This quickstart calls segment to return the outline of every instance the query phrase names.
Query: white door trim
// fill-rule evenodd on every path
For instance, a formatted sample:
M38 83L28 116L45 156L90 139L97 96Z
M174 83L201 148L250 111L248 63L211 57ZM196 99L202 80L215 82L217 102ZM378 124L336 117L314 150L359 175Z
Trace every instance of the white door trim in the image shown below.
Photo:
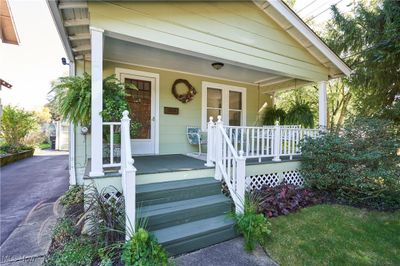
M121 75L124 74L139 76L146 78L151 78L155 79L155 127L154 134L155 132L154 140L155 144L154 142L155 147L154 148L155 154L159 154L159 89L160 91L159 81L160 79L159 74L155 73L148 72L129 69L121 68L115 68L115 73L117 78L121 81Z
M207 120L208 122L207 113L207 88L212 87L210 88L222 89L222 117L226 120L228 116L229 120L229 91L236 91L242 93L242 109L241 126L246 126L246 118L247 120L246 111L247 107L246 106L246 87L241 87L230 85L203 81L202 84L202 122L201 120L202 131L207 131ZM228 109L223 107L228 105ZM216 118L213 119L216 121Z

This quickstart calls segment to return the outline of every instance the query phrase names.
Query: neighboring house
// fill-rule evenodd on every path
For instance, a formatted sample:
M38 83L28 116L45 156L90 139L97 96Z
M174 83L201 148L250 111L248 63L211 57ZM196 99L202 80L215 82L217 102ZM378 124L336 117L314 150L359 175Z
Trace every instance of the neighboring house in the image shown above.
M128 218L132 220L135 214L135 195L144 205L141 215L149 218L150 228L171 253L178 254L233 237L232 230L221 216L219 192L215 192L215 181L203 177L213 177L226 183L239 212L245 189L250 190L265 184L273 185L284 179L289 182L302 182L297 170L299 161L282 160L299 155L298 142L305 135L315 136L319 130L305 130L294 127L261 127L257 123L262 106L272 106L275 92L314 82L319 82L319 125L325 128L327 117L326 82L332 78L350 74L351 69L285 4L279 0L250 2L155 2L151 1L125 2L48 1L49 6L70 62L71 75L80 75L86 71L92 74L92 119L90 134L81 134L80 126L72 126L70 140L71 184L94 183L101 188L111 185L124 190ZM110 140L103 144L103 133L117 128L121 124L102 121L102 78L114 73L122 82L133 83L139 88L138 92L127 91L130 95L127 99L133 112L132 117L143 125L137 137L130 140L127 118L122 122L121 163L115 163L114 158L121 150ZM186 126L197 126L208 133L207 163L182 155L196 151L197 147L189 144L186 135ZM177 79L187 80L197 91L191 101L184 103L176 99L170 90ZM208 117L222 115L222 120L217 123L207 123ZM151 206L163 203L168 210L156 212ZM135 160L136 173L131 163L131 154ZM167 191L174 196L163 198ZM121 174L114 170L121 167Z
M8 0L0 0L0 38L3 44L4 43L16 45L19 45L19 40L11 10L7 1ZM2 87L7 87L5 88L11 89L12 85L4 80L0 78L0 92ZM0 99L0 119L2 115L2 110L1 97ZM1 120L0 123L1 125Z
M0 0L0 38L4 44L5 43L17 45L19 44L19 40L14 21L9 5L7 0Z

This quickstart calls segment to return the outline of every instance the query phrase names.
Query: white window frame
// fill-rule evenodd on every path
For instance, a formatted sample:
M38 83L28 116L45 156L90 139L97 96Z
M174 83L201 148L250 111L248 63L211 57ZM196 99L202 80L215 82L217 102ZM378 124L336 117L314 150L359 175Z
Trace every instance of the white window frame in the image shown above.
M202 118L201 116L202 121L201 123L202 131L207 131L207 123L208 119L207 114L207 89L210 88L220 89L222 92L222 110L221 114L222 116L222 120L226 126L228 125L229 119L229 92L232 91L241 92L242 98L241 126L246 126L246 93L247 89L245 87L241 87L224 84L218 83L207 82L203 81L202 84ZM215 122L217 118L214 118Z

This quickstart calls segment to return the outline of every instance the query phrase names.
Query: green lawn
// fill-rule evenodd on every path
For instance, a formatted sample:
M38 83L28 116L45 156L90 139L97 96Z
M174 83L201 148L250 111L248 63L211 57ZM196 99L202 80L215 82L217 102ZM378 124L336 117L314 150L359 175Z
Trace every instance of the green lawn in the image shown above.
M318 205L303 209L296 213L270 219L273 231L264 246L268 254L281 265L400 265L400 211L392 213L368 211L346 206L334 205Z
M40 143L38 147L41 149L50 149L51 148L51 144L47 143L42 143L41 145Z

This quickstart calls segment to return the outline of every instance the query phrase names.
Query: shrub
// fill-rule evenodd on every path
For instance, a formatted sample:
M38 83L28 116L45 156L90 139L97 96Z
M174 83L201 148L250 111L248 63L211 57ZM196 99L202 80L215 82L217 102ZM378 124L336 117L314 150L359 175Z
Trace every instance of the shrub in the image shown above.
M67 207L77 204L83 204L84 200L83 187L78 185L74 185L76 186L73 186L64 194L60 200L61 204Z
M76 186L71 186L69 190L61 197L60 202L65 208L65 215L77 222L84 213L84 193L83 188L82 186L74 185ZM82 225L83 227L83 223L79 223L81 227Z
M26 136L38 126L37 122L33 113L24 110L16 107L9 106L5 106L3 110L1 125L1 136L7 144L16 149L20 146L23 139Z
M45 265L69 266L71 265L78 266L83 265L81 266L91 265L94 260L95 254L95 247L89 239L84 237L79 237L81 238L76 238L67 243L61 248L57 250L49 256L46 260Z
M62 245L69 241L75 236L76 236L76 232L73 221L72 220L67 218L62 218L64 219L59 220L54 229L53 230L53 238L55 247L61 246Z
M126 242L124 246L122 256L122 260L125 265L168 265L168 256L165 250L157 243L156 239L143 228L139 228L129 241Z
M9 153L11 154L16 153L27 150L30 150L35 149L31 146L26 145L22 144L21 144L17 146L6 144L1 144L0 148L0 152L1 150L3 154L7 154Z
M123 197L117 189L107 187L100 191L99 192L95 186L87 187L88 192L85 196L85 203L87 202L87 212L89 234L95 238L104 246L108 246L125 240L125 217ZM113 192L120 196L118 199L110 196Z
M257 242L263 242L266 236L270 235L270 224L267 219L264 215L258 212L258 207L257 198L251 197L247 195L245 200L244 207L244 211L242 214L238 213L232 213L231 215L236 221L236 226L239 232L243 234L245 243L245 249L248 251L253 251Z
M281 215L285 215L289 213L294 212L299 209L306 206L319 202L315 194L311 190L298 187L294 185L290 184L282 184L275 187L268 187L264 186L261 190L257 192L259 199L259 206L261 210L266 216L271 217L275 217Z
M48 139L48 137L45 132L44 133L41 129L37 128L38 129L33 130L23 138L21 142L26 145L33 146L38 146L42 143L47 141Z
M314 139L307 139L302 145L302 170L306 186L330 192L339 200L352 204L381 209L391 209L400 207L400 157L396 153L400 144L400 140L392 121L372 118L357 118L350 121L340 133L330 132L322 137Z

